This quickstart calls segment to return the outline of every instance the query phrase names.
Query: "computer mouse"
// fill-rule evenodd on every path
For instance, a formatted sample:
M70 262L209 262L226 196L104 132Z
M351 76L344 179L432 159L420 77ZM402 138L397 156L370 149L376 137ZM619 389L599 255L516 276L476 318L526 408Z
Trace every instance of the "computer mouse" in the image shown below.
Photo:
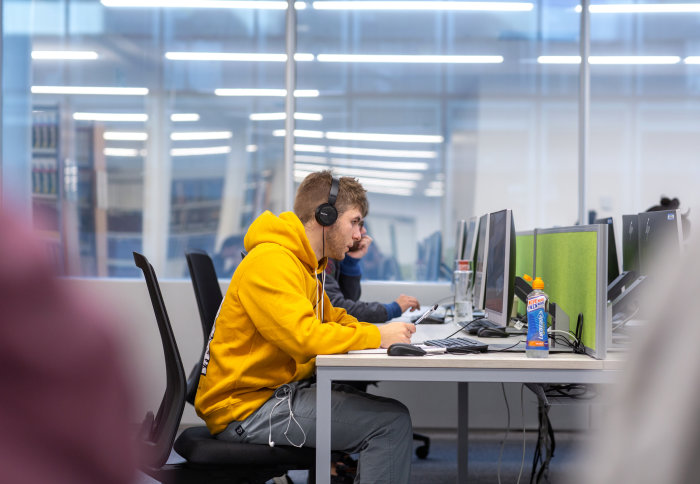
M424 349L414 345L406 343L395 343L388 348L387 353L390 356L422 356L426 354L426 352Z
M501 338L509 336L504 329L494 328L480 327L477 332L476 335L480 337L501 337Z

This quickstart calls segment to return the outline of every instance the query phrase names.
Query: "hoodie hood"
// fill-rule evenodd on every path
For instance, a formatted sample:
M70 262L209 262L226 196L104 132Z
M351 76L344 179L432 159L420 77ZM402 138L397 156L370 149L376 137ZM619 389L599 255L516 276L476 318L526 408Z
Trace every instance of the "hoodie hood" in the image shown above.
M297 215L292 212L284 212L277 216L266 210L250 226L245 237L244 243L246 251L250 252L261 244L272 243L284 247L290 251L306 266L313 272L317 272L325 266L325 260L320 266L306 234L304 227Z

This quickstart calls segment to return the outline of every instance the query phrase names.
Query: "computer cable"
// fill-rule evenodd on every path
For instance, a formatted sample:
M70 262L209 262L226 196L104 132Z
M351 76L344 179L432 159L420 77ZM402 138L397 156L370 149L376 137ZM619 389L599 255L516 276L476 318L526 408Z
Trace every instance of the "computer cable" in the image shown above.
M501 443L498 460L497 469L497 478L498 484L501 484L500 474L501 470L502 457L505 444L508 438L511 420L510 410L508 401L505 389L505 384L501 381L501 387L504 398L506 409L507 418L506 429L504 437Z
M549 328L548 333L552 334L553 332L552 339L557 343L562 344L566 346L574 348L579 344L579 341L574 334L570 331L550 329ZM574 341L573 342L567 339L559 335L564 335Z
M461 327L455 331L443 339L447 339L450 338L464 329L464 328Z
M520 400L521 402L521 420L523 427L523 448L521 460L521 464L518 476L517 483L515 484L519 484L523 472L524 464L526 449L526 428L524 414L524 392L525 384L521 384Z
M511 419L510 409L505 388L505 384L501 381L501 386L507 413L507 422L505 435L501 443L499 454L497 470L497 479L499 484L501 484L500 474L501 468L502 458L504 447L509 435ZM526 438L524 412L523 395L524 383L521 386L521 416L523 424L523 450L521 460L521 464L517 482L519 484L524 466L524 463L526 451Z
M548 397L563 397L575 399L589 400L596 398L597 394L592 388L585 384L551 384L545 386L545 395Z
M640 306L636 306L634 311L620 322L616 323L612 328L612 332L616 332L619 328L623 327L638 314L640 310Z
M515 343L507 347L496 350L491 350L488 352L499 352L506 351L517 346L522 343L526 343L526 340L520 340Z
M534 482L538 483L543 479L548 482L549 463L554 454L556 446L554 431L548 415L550 405L546 402L538 401L538 437L533 459L530 484Z

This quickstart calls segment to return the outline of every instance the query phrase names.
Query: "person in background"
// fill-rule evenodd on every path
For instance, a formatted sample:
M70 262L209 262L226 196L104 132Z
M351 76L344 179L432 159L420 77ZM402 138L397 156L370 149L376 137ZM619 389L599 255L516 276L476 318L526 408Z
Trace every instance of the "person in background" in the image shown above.
M379 327L356 319L331 304L317 275L323 272L328 258L342 259L353 244L361 239L361 224L368 210L366 191L353 177L334 178L329 170L308 175L298 187L293 212L284 212L278 216L266 211L252 223L245 237L246 256L235 271L216 320L206 349L195 405L198 415L204 419L211 433L220 439L235 442L316 447L316 387L313 379L316 355L342 353L355 349L386 348L395 343L408 343L416 328L411 323L393 322ZM331 450L360 454L356 482L409 483L412 446L412 427L408 409L396 400L370 395L343 384L333 384L331 394L332 433Z
M0 380L2 384L0 409L0 482L30 484L131 484L136 474L136 450L132 444L136 436L133 414L134 384L126 369L124 348L116 332L116 323L93 298L75 293L66 282L55 278L43 243L36 239L30 229L0 211L0 354Z
M221 245L220 251L211 258L214 265L218 278L230 279L242 259L241 251L244 249L244 235L231 235L224 240Z
M389 320L400 316L409 309L412 311L420 309L420 302L414 297L402 294L393 302L386 304L378 302L370 302L360 301L361 293L361 260L366 254L373 240L368 234L363 224L361 229L362 238L352 247L341 261L329 259L326 269L326 293L335 307L342 307L351 315L362 321L373 323L383 323Z

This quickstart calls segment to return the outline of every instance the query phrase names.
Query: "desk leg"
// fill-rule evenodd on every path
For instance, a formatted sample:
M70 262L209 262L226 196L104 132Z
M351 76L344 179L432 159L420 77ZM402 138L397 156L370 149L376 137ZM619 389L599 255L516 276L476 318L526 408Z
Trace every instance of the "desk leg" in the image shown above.
M331 381L322 371L317 371L317 399L316 411L317 415L316 420L316 482L319 484L330 484L330 457L331 435Z
M467 483L468 469L468 446L469 434L468 407L469 383L458 383L458 430L457 469L457 483L462 484Z

